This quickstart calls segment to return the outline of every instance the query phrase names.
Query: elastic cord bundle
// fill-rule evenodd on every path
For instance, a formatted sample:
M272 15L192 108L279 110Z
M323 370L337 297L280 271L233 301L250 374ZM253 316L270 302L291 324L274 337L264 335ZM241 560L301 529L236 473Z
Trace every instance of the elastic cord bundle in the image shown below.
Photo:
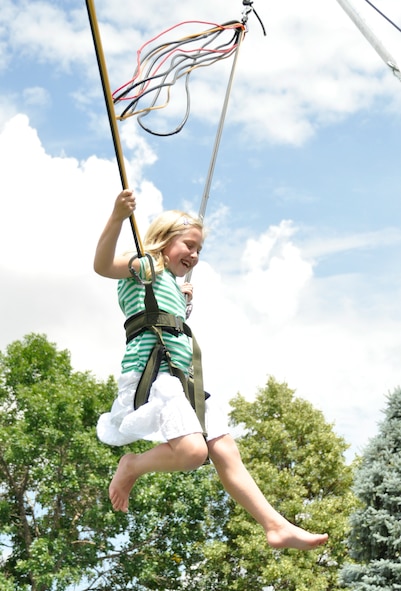
M137 52L137 61L135 71L131 79L112 93L114 104L124 104L123 110L116 118L121 120L136 115L138 123L146 131L157 136L167 136L179 133L187 121L190 113L190 101L189 82L190 76L196 69L210 66L221 60L231 57L238 49L245 30L244 24L236 21L231 21L221 25L199 21L187 21L171 27L147 42ZM173 130L162 132L144 124L143 119L153 111L165 108L170 102L173 88L180 80L184 81L186 101L185 111L180 122ZM209 25L209 29L187 35L176 40L170 40L166 39L170 33L182 28L187 29L193 25Z

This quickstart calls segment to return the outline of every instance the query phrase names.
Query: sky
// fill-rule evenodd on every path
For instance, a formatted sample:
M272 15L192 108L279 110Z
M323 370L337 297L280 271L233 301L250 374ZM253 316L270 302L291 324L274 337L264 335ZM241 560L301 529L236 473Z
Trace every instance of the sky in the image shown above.
M239 51L233 84L213 175L205 219L208 232L200 262L193 273L194 309L189 322L202 348L206 389L226 403L239 392L251 401L270 376L294 389L295 395L310 401L349 445L348 459L360 454L383 418L387 395L401 384L401 183L401 83L336 0L285 0L269 3L256 0L253 5L266 28L266 37L254 13L248 14L247 33ZM31 332L44 334L61 349L69 349L74 370L90 372L100 380L119 375L124 345L123 318L117 303L115 282L95 275L92 256L121 186L85 2L70 1L3 1L0 27L0 173L1 309L0 351ZM166 208L199 211L233 60L224 60L192 72L190 87L191 104L189 120L180 133L164 138L144 132L134 116L118 124L129 183L137 195L136 221L141 235L152 218ZM243 18L242 1L149 0L145 3L98 0L95 5L111 90L118 88L133 76L138 48L156 35L180 22L201 21L181 28L175 38L206 29L204 23L222 23ZM351 4L397 64L401 65L401 33L364 0L353 0ZM178 83L167 108L159 111L152 124L174 128L182 116L183 94ZM376 0L376 6L400 28L401 5L398 0ZM118 248L133 249L133 237L127 221Z

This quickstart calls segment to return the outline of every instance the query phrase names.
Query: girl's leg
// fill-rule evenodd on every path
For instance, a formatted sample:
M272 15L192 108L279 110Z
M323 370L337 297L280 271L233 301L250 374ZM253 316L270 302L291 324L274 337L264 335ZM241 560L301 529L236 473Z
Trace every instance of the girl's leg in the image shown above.
M265 530L268 543L275 548L293 548L303 550L312 549L326 542L328 538L327 534L312 534L290 523L273 508L265 498L254 480L242 462L237 445L231 435L224 435L208 442L209 455L215 467L219 477L225 489L235 501L239 503Z
M207 447L203 436L200 432L172 439L166 443L160 444L141 454L128 453L121 458L116 472L109 487L109 496L114 509L127 512L130 493L137 479L146 473L155 472L187 471L192 470L202 465L208 454Z

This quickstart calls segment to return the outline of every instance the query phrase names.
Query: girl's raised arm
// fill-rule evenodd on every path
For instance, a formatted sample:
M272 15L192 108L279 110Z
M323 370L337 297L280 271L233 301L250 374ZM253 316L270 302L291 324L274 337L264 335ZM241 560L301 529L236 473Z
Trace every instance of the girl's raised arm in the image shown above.
M95 254L94 263L94 269L97 274L114 279L121 279L131 276L128 267L128 262L132 255L132 252L122 256L116 256L115 251L124 220L128 218L135 209L136 205L135 197L132 190L125 189L117 196L112 213L99 239ZM137 259L132 263L135 270L139 271L139 262Z

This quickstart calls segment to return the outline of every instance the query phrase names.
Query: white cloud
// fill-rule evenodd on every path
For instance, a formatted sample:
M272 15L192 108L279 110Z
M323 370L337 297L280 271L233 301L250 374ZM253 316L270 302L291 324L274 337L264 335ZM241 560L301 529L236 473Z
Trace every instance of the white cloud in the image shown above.
M356 233L309 226L307 239L289 220L266 226L249 240L249 219L234 223L230 206L223 203L206 217L210 231L205 248L205 258L194 271L195 299L191 323L203 349L206 387L227 401L239 390L250 399L269 374L287 382L299 395L315 403L357 449L374 431L379 409L385 405L383 395L400 383L401 331L400 288L395 269L380 278L362 273L319 276L321 260L330 255L397 246L400 240L400 230L381 226L375 231ZM123 319L117 305L115 282L97 277L92 270L94 248L121 185L115 159L101 157L103 145L97 154L83 159L51 155L25 115L16 113L23 96L45 115L49 100L44 86L26 81L24 91L10 84L0 99L0 195L1 299L4 315L0 348L30 332L44 332L61 348L69 348L75 368L92 371L102 378L118 372L124 345ZM312 0L301 7L298 0L287 0L278 3L255 5L268 30L265 38L253 16L241 51L229 111L230 122L239 125L242 141L252 144L274 142L301 145L321 127L380 102L383 109L400 107L399 84L335 2L323 5L319 0ZM69 14L59 6L44 2L5 2L0 38L5 48L0 68L8 68L11 55L49 65L49 77L67 75L74 67L77 79L69 80L71 96L90 122L96 139L109 135L85 9L76 3ZM97 5L109 69L116 84L124 82L132 72L137 45L170 24L192 17L220 22L240 16L241 9L228 0L178 3L150 0L141 6L140 15L134 3L99 1ZM132 119L121 126L128 177L138 196L137 218L141 232L163 206L163 194L147 176L158 155ZM226 63L194 78L193 113L203 122L218 121L230 64ZM377 30L398 60L400 44L382 23ZM302 195L288 180L280 189L285 198ZM132 237L128 223L121 239L122 250L132 246ZM397 5L393 19L401 21L401 6ZM190 141L201 143L205 138L194 135ZM180 105L175 105L171 113L174 118ZM383 0L383 9L395 5Z
M244 268L238 267L234 276L217 270L220 260L209 253L209 263L201 262L194 273L195 306L191 323L202 346L207 387L227 400L239 390L250 398L263 385L268 374L287 381L298 393L324 410L328 420L336 421L338 430L356 446L365 442L365 435L372 430L386 390L395 387L400 380L398 361L401 355L401 320L398 307L389 307L387 302L401 294L375 292L374 285L370 286L371 296L364 307L359 307L358 299L366 288L366 278L314 277L311 260L296 243L296 229L288 222L283 222L249 241L244 252ZM8 122L0 137L0 158L5 165L0 180L1 203L2 307L8 310L0 339L1 348L31 331L44 332L62 348L70 349L75 368L92 371L102 377L117 373L123 346L122 317L117 306L114 281L98 278L92 270L92 258L97 239L119 190L115 163L93 157L83 162L70 158L49 156L25 116L19 115ZM161 192L144 178L138 192L138 215L143 225L162 208ZM359 248L370 241L362 236L347 241L347 248ZM218 215L212 232L227 231ZM15 182L21 177L20 163L24 161L24 183ZM321 235L319 251L325 252L325 239ZM339 249L329 243L326 252Z
M52 63L60 72L70 67L75 60L80 62L91 56L93 49L88 31L88 24L81 17L79 11L71 10L68 15L61 7L56 7L53 3L39 2L13 2L13 7L5 16L9 17L8 32L10 45L23 56L35 57L41 63Z
M327 234L324 238L308 240L303 248L303 252L307 255L314 258L321 258L333 254L362 249L374 249L379 247L396 245L401 242L401 231L399 228L391 227L369 232L363 232L353 235L336 233L336 235Z
M384 99L388 108L400 109L401 99L395 98L397 82L378 55L335 1L325 5L324 12L319 0L311 0L301 9L297 0L287 0L272 5L259 7L259 13L266 26L267 36L263 36L256 18L251 14L248 21L249 30L241 48L230 105L230 120L241 125L248 138L300 145L314 135L316 129ZM7 37L15 52L25 57L28 53L42 64L52 64L53 76L70 72L73 65L80 74L75 94L83 103L99 93L97 68L86 10L73 5L69 13L47 2L9 2L5 13ZM234 9L229 0L219 3L190 1L179 5L171 1L149 2L141 6L140 15L134 6L118 2L98 2L97 9L101 37L113 90L130 78L136 66L136 50L153 36L181 21L197 19L224 22L233 18L241 19L240 5ZM226 62L193 72L191 86L192 111L198 117L215 122L221 110L231 64ZM401 43L399 34L367 6L357 7L392 54L401 60ZM176 122L181 103L180 92L177 84L176 99L163 113L163 121ZM185 36L185 29L174 31L178 38ZM400 21L399 7L392 19ZM391 8L394 14L394 2L387 3Z
M218 274L207 266L195 270L193 277L195 285L195 305L192 321L194 330L203 346L207 381L211 381L217 393L229 397L238 391L252 399L257 388L264 385L268 375L287 382L297 393L323 411L327 419L335 424L336 431L352 444L352 451L360 452L368 437L375 433L380 414L385 405L384 395L395 388L401 381L399 362L401 351L401 315L393 300L400 301L400 284L386 293L372 283L368 276L318 278L312 275L312 267L289 237L281 252L282 258L276 266L277 258L272 257L267 266L261 260L258 272L238 272L234 278ZM285 252L289 250L297 255L286 259ZM219 366L216 370L216 358Z
M25 88L23 92L23 97L25 104L30 105L37 105L42 107L46 107L50 104L51 100L50 95L46 89L42 87L35 86L33 87Z
M4 129L3 128L12 117L17 114L17 110L15 105L16 99L15 95L8 94L3 94L0 98L0 130Z
M51 156L46 153L35 130L30 126L26 115L17 115L6 124L0 138L0 159L4 164L0 181L0 193L6 197L2 202L2 213L0 221L0 241L2 252L10 252L13 256L3 262L5 266L15 269L15 261L24 261L28 250L30 258L34 258L34 264L24 265L24 272L30 275L47 271L54 276L76 275L91 267L95 242L110 212L116 196L121 189L116 162L93 157L83 162L73 158ZM160 211L161 196L148 180L134 186L138 193L139 216L145 224L149 216ZM148 157L153 161L152 152L146 150L138 156L142 167ZM133 180L131 169L138 170L138 162L134 162L132 168L128 160L127 173L129 180ZM143 189L149 194L142 198Z
M243 273L243 286L237 289L243 304L249 309L253 309L260 319L266 317L273 326L287 322L296 315L300 295L313 274L311 262L304 259L298 247L292 242L291 238L295 231L290 222L284 221L278 226L271 226L268 231L256 239L249 239L245 247L242 259Z

